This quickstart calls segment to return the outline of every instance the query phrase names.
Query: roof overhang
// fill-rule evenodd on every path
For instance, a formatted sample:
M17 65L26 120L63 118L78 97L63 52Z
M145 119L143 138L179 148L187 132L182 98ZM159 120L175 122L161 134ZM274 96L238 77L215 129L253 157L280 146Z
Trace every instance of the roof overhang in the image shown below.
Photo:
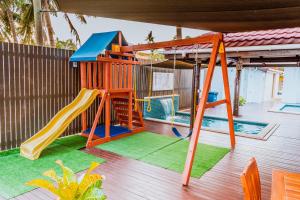
M186 27L200 29L211 30L221 32L231 32L257 30L293 27L299 26L300 22L299 14L300 12L300 1L296 0L274 0L270 1L260 0L245 1L239 0L232 0L228 1L220 0L203 0L199 1L191 0L175 0L171 1L155 0L108 0L58 0L60 10L66 12L95 16L135 21Z

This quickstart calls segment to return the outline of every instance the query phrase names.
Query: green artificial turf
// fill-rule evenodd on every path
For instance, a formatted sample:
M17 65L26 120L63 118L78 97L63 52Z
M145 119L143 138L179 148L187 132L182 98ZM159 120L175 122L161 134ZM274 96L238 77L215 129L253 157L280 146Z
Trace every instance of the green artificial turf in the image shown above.
M107 143L97 146L95 147L98 148L108 151L127 157L135 159L140 159L155 151L179 140L178 138L170 137L152 133L150 132L144 132L137 134Z
M20 156L19 153L19 149L15 149L7 151L0 152L0 196L7 198L11 198L19 195L34 189L33 187L27 186L24 184L32 179L41 178L47 179L41 175L42 173L50 169L53 169L61 175L60 167L54 162L57 160L62 160L65 166L71 168L74 172L78 172L88 168L92 161L103 163L105 160L83 152L76 149L83 147L84 140L87 140L81 136L75 135L56 140L56 141L43 151L40 158L36 160L32 161Z
M183 140L176 143L166 147L147 156L141 159L141 161L164 168L175 171L181 173L183 172L186 159L187 151L189 146L189 142ZM197 149L195 157L191 174L192 177L200 178L202 175L208 171L220 161L230 150L227 148L218 147L201 143L198 143Z
M139 160L157 166L175 171L181 173L184 168L186 158L189 142L185 140L181 140L177 138L165 136L149 132L144 132L138 134L100 145L96 147L105 150L127 157ZM191 176L199 178L206 172L208 171L215 165L230 151L228 148L224 148L205 144L199 143L197 149L192 171Z

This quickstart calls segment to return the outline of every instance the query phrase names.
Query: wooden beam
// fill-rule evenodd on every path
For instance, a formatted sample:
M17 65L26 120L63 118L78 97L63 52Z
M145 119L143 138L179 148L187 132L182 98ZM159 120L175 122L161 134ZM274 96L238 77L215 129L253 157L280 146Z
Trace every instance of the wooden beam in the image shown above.
M204 114L206 102L207 100L211 82L216 62L218 51L219 45L220 43L219 38L216 38L213 44L213 47L210 62L208 68L203 91L199 106L198 107L195 122L193 128L193 130L189 147L187 155L187 157L183 174L183 178L182 183L183 185L187 186L189 182L193 163L198 143L198 141L200 134L200 130Z
M98 96L101 96L100 106L99 104L98 108L93 124L90 132L89 135L86 146L88 148L93 146L92 143L92 139L93 141L95 131L98 123L101 116L102 111L106 100L106 95L107 95L105 91L102 91L100 95Z
M145 44L135 45L129 46L125 46L121 47L121 52L128 52L139 51L156 49L167 48L195 45L196 44L211 43L213 42L215 37L219 37L221 35L218 33L216 34L211 34L203 35L198 37L186 39L177 40L160 42Z
M80 62L80 68L81 84L81 88L87 88L87 67L85 62ZM84 112L82 112L81 116L82 132L83 133L87 128L87 115L85 110Z
M233 115L235 116L239 116L239 105L240 89L240 78L241 74L242 66L243 65L241 60L239 59L236 65L236 74L235 78L234 93L233 111Z
M288 62L295 62L299 61L299 57L297 57L297 55L299 56L299 47L298 49L278 50L280 49L272 50L260 50L254 51L256 50L250 51L227 51L227 58L236 58L249 59L244 61L244 63L250 63L250 58L251 60L252 58L251 63L255 63L255 61L260 62L264 61L281 63ZM188 59L194 60L195 58L195 53L193 52L189 52L185 54L183 54L179 52L177 52L176 57L177 60L181 60ZM205 59L210 58L210 53L208 48L206 52L198 52L198 58ZM174 58L174 54L167 54L164 56L168 59L172 59ZM279 61L281 62L276 62Z
M97 88L97 62L93 62L92 64L93 70L93 87L94 89Z
M110 118L111 120L110 111L110 94L108 94L106 98L105 105L105 137L106 139L110 138ZM105 64L104 62L104 74L105 72L104 79L104 88L107 90L111 89L110 88L110 78L111 80L110 73L110 63L106 62Z
M205 106L205 108L209 108L217 106L222 104L227 103L226 99L221 99L223 100L219 100L211 103L207 103Z
M196 74L197 66L195 65L193 69L192 78L192 83L191 98L191 102L190 119L190 132L193 128L193 126L195 115L195 109L196 105L195 107L196 88L195 84Z
M223 51L219 50L219 55L221 59L221 64L223 80L225 95L227 112L229 128L230 139L231 143L231 148L234 149L235 147L235 140L234 127L234 123L233 119L231 103L230 90L229 82L228 77L228 70L227 66L226 51L224 46L222 50Z
M87 63L88 66L86 67L88 67L87 71L88 73L88 77L87 75L88 79L87 82L88 80L88 89L92 89L92 63L90 62Z

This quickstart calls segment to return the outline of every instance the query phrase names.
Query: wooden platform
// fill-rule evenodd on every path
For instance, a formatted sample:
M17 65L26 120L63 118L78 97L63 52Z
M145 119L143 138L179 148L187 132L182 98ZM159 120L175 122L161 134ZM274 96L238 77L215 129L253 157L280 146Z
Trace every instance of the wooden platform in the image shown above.
M113 200L152 199L174 200L179 199L191 200L195 199L228 200L242 199L242 190L239 177L242 170L251 156L255 156L257 160L262 182L263 199L270 199L272 169L283 169L300 173L300 116L294 115L266 112L267 108L263 106L255 109L251 105L242 109L243 118L248 118L279 123L281 125L272 136L266 141L237 137L237 145L235 150L225 156L214 168L199 179L192 179L188 188L181 187L181 174L146 164L142 162L125 158L120 156L97 149L84 150L99 157L105 158L108 161L100 167L97 171L105 176L104 186L104 190L108 197ZM229 147L229 135L207 132L203 131L200 139L205 143ZM16 198L20 200L53 199L55 198L48 193L41 189L37 189ZM151 122L146 122L146 129L163 134L171 134L171 129L170 125ZM222 115L222 108L217 112L212 110L211 113ZM183 127L178 128L186 132Z

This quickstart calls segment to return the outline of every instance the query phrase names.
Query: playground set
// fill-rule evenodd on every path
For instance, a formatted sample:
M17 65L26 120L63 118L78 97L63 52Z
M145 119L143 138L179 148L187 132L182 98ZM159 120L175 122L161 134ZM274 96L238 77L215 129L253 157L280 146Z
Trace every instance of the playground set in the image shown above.
M235 148L235 139L229 87L227 69L226 56L222 33L208 34L194 38L153 43L136 45L128 45L120 31L114 31L112 32L98 33L94 34L74 53L70 59L71 62L76 62L80 65L81 85L81 90L75 100L56 114L48 124L31 138L24 142L21 146L21 155L25 157L33 160L38 158L43 150L62 134L68 126L75 118L81 114L82 131L81 135L88 138L86 146L87 148L137 133L144 130L144 123L142 114L133 84L133 67L141 67L135 57L135 52L166 48L175 48L183 46L209 44L212 48L209 64L201 98L197 108L196 114L190 114L195 117L190 139L190 143L183 175L182 185L188 185L200 133L200 129L206 108L214 107L221 104L227 104L227 109L231 146ZM218 55L221 63L225 95L225 99L220 100L210 103L207 102L210 86ZM88 127L87 118L87 110L98 97L100 102L91 127ZM100 119L104 112L105 118L104 124L100 124ZM113 125L111 120L114 113L117 121Z

